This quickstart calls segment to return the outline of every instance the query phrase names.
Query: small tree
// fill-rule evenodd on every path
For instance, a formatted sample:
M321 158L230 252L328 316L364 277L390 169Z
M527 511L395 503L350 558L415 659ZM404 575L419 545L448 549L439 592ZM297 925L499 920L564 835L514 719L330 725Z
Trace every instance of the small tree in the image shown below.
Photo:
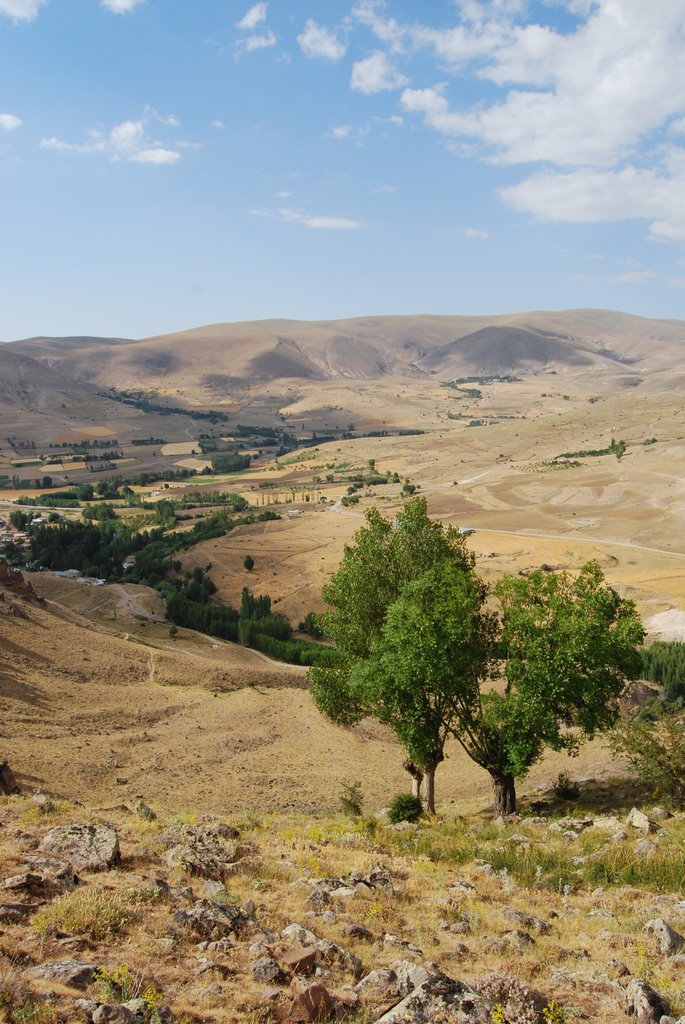
M408 716L402 717L397 699L394 710L383 699L383 646L379 646L389 609L397 600L407 584L417 580L426 572L447 562L468 575L473 571L474 559L465 546L464 538L452 527L445 528L428 517L426 499L420 498L408 502L393 521L384 519L375 508L366 513L367 525L356 533L353 546L346 546L342 562L333 578L323 589L323 597L330 607L320 618L324 633L333 641L336 651L335 665L313 667L310 673L313 696L320 710L340 725L352 725L369 714L381 718L394 728L410 755L407 768L412 776L414 792L418 796L424 774L428 773L431 783L439 759L431 715L424 716L422 725L433 730L433 740L418 741L421 724L410 730ZM386 672L387 687L394 686L392 673ZM411 688L409 683L401 682L400 688ZM411 731L411 743L405 738ZM418 696L412 707L420 703Z
M254 559L249 554L244 557L244 566L247 571L250 572L254 569Z

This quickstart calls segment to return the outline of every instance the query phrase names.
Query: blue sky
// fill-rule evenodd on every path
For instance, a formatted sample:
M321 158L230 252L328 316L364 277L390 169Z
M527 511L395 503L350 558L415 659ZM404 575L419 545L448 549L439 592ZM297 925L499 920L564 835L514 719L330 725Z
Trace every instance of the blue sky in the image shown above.
M44 334L92 334L140 337L212 322L277 317L312 319L387 313L492 313L599 305L652 316L685 317L685 0L490 0L386 0L272 0L253 4L220 0L0 0L0 340Z

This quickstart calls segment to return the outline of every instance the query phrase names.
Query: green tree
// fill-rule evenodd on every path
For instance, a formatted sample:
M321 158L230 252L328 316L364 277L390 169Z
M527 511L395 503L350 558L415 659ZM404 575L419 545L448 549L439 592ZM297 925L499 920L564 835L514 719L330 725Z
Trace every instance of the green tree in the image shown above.
M343 559L336 573L323 589L323 597L329 607L320 619L324 634L332 640L336 650L334 664L313 667L310 674L314 699L322 712L341 725L352 725L369 714L378 714L382 701L376 696L379 678L370 672L365 683L366 661L372 657L377 661L381 654L373 643L381 640L388 611L399 597L407 584L417 580L427 571L448 562L466 574L473 573L474 559L465 546L464 538L452 527L446 528L428 518L426 499L420 498L409 501L393 521L384 519L376 508L366 513L367 525L357 532L354 544L345 548ZM414 790L418 794L425 771L434 771L434 763L413 763L411 756L406 767L414 781ZM411 749L419 749L416 742Z
M249 572L253 570L254 566L254 560L251 555L247 554L244 559L244 568Z
M653 721L638 715L627 721L618 724L611 737L614 754L624 756L639 779L655 788L659 796L677 808L685 808L685 713L681 707L661 707L655 710Z
M494 787L495 814L510 814L516 807L515 778L522 778L548 748L576 753L580 742L613 725L619 714L618 701L627 680L638 676L641 664L639 649L646 635L633 604L607 585L598 562L588 562L575 577L567 573L534 572L524 577L506 577L494 588L502 609L498 643L500 660L497 674L501 683L481 695L477 745L467 733L456 734L470 757L490 773Z
M479 719L480 682L487 675L497 623L496 616L484 608L487 590L472 570L445 560L426 570L418 579L406 584L397 600L389 607L380 637L373 641L369 657L355 663L350 673L348 687L352 698L377 719L390 726L407 751L410 765L418 767L426 780L426 810L435 814L435 771L444 758L444 746L450 734L466 734L478 745L475 733Z

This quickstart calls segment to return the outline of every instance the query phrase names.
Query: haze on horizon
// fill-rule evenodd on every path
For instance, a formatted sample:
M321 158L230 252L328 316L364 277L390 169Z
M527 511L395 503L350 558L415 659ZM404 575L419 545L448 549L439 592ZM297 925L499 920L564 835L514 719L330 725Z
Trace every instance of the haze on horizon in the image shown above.
M431 0L419 6L406 0L331 0L326 4L205 0L201 6L166 0L0 0L0 188L3 196L0 341L43 334L145 337L207 323L271 318L328 319L386 313L495 314L537 309L612 308L647 316L682 318L685 281L685 0L563 0L547 3L522 0Z

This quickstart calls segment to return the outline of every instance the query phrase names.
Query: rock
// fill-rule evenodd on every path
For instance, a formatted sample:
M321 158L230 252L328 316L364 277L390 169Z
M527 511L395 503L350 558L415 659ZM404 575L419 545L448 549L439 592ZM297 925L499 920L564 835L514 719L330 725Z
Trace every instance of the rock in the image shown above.
M354 923L350 923L343 927L343 935L351 937L366 940L373 940L373 933L363 925Z
M0 923L12 924L19 923L25 919L38 909L39 904L21 903L0 903Z
M519 925L523 928L533 931L538 935L547 935L551 930L551 926L543 920L530 914L510 908L504 910L504 916L514 923Z
M360 958L353 953L334 943L324 939L317 940L316 945L319 958L325 964L336 964L357 978L361 977L362 971L362 964Z
M634 806L627 817L627 824L646 834L656 831L656 826L645 814Z
M667 820L673 818L673 813L666 809L660 806L656 806L651 809L651 820L655 821L655 822Z
M645 982L636 978L631 978L625 990L626 1012L630 1015L635 1015L637 1024L658 1024L663 1016L667 1014L667 1008L660 996Z
M685 943L685 938L668 925L662 918L658 918L646 923L643 929L643 934L653 935L657 940L659 952L664 955L670 955L678 951Z
M76 870L96 871L110 868L120 860L120 851L117 831L111 824L76 824L64 826L59 826L49 831L40 845L39 851L54 854L69 861Z
M47 894L70 892L80 883L72 864L68 861L48 854L42 855L34 854L25 857L26 866L31 873L41 874L43 880L43 884Z
M157 815L153 808L141 800L136 806L135 811L136 815L142 819L152 821L157 819Z
M136 1024L137 1017L125 1004L102 1004L93 1012L92 1019L92 1024Z
M73 1005L74 1010L80 1011L84 1013L88 1021L91 1021L93 1015L99 1004L91 999L82 998L75 1001Z
M647 859L655 856L658 851L658 847L657 844L647 839L641 839L635 844L634 853L639 857Z
M414 1024L432 1024L436 1022L443 1024L488 1024L492 1020L487 1002L465 984L450 978L439 971L429 977L427 981L414 990L399 1003L376 1020L375 1024L406 1024L410 1021Z
M253 962L250 966L252 974L256 981L267 984L285 984L289 979L289 975L285 973L276 960L271 957L266 957Z
M408 941L392 934L385 934L383 940L383 946L386 948L395 948L418 957L423 957L422 950Z
M166 860L169 867L182 868L191 874L211 879L222 880L228 867L236 860L238 848L234 840L238 835L237 831L226 825L216 824L212 825L185 825L170 830L162 837L169 846L166 855Z
M393 967L397 980L397 985L398 991L401 996L407 995L419 986L429 981L431 975L425 967L405 960L396 962Z
M7 761L3 761L0 765L0 794L7 795L12 795L20 793L20 787Z
M319 940L315 934L298 923L292 923L280 932L280 936L282 939L296 943L302 946L316 946Z
M612 979L617 980L617 979L630 977L630 972L624 963L616 958L613 958L605 964L604 969L605 973Z
M334 999L323 984L315 982L304 987L295 987L293 997L284 1019L291 1024L312 1024L325 1021L331 1014L334 1008Z
M513 930L503 935L503 942L513 949L522 952L534 943L533 939L527 932L520 930Z
M27 973L33 977L57 982L73 988L83 989L93 982L96 966L78 961L71 960L45 963L29 969Z
M313 971L316 963L317 947L313 946L301 947L286 953L281 957L281 961L288 970L294 974L308 974Z
M346 886L341 886L332 891L330 894L331 899L347 900L355 897L357 894L357 889Z
M250 922L250 918L242 908L236 905L225 905L206 899L197 901L188 910L182 909L174 912L173 918L176 923L185 928L200 939L219 940L244 931Z
M399 992L399 985L397 976L394 970L390 968L377 968L361 979L354 987L355 992L369 1002L377 1002L397 996Z
M326 889L318 888L311 892L306 901L308 905L309 905L316 909L320 909L329 906L332 901L330 893Z

